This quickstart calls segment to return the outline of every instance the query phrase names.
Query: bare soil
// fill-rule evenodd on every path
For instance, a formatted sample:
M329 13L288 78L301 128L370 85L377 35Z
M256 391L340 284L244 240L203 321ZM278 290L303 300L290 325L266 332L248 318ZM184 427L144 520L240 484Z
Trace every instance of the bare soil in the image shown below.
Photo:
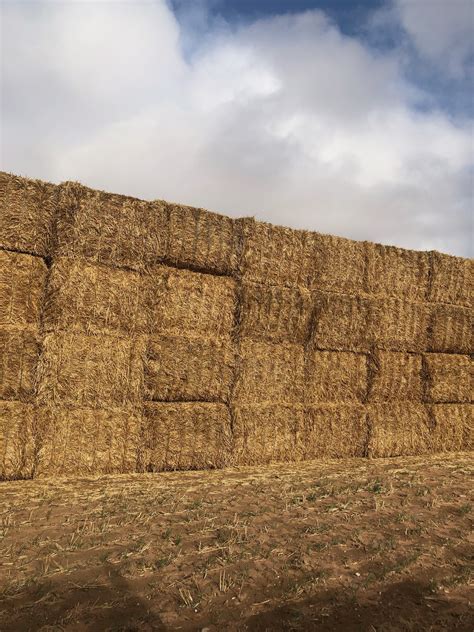
M474 454L462 453L427 457L368 460L323 461L204 472L185 472L0 483L0 630L136 631L167 630L243 631L308 630L359 632L474 630L473 547L472 523Z

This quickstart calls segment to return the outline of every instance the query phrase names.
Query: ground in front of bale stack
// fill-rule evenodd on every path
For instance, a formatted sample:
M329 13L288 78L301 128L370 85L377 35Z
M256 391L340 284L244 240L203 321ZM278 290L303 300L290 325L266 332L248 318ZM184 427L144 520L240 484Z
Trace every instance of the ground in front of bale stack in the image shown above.
M459 453L448 455L371 460L353 459L215 471L109 476L93 479L57 479L0 483L0 629L4 632L30 630L156 630L257 631L292 630L359 631L364 632L474 630L472 506L474 455Z

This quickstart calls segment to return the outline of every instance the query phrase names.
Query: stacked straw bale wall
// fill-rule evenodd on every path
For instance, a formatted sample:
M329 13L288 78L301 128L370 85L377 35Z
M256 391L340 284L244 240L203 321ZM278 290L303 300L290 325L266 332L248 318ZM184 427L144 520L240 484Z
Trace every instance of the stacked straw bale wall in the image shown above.
M472 400L472 341L474 278L472 261L435 252L419 252L276 226L249 218L234 219L204 210L158 200L150 202L90 189L74 182L55 185L1 173L0 178L0 479L220 467L317 458L379 457L474 449L474 426Z

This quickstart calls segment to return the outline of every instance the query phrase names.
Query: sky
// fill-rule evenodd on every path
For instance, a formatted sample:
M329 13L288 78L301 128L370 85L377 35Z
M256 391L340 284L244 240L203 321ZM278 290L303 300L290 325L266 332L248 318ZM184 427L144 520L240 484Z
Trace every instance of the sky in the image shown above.
M137 0L0 0L0 170L55 182L75 179L89 186L148 199L162 199L202 207L236 217L251 216L278 224L423 250L432 249L463 256L473 256L474 98L474 2L467 0Z

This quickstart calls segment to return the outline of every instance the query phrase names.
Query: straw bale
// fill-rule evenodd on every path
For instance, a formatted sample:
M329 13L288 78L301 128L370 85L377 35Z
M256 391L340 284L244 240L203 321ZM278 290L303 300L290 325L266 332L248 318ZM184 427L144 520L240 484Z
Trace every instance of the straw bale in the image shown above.
M306 383L305 387L306 403L357 401L364 401L367 390L367 360L365 355L351 352L329 351L310 351L308 355L306 369Z
M39 257L5 251L0 250L0 325L11 325L20 326L26 324L37 324L39 320L47 274L47 268L43 260Z
M382 299L373 299L371 303L369 330L369 334L374 342L376 348L385 350L419 352L427 350L428 340L429 318L429 307L423 303L411 302L396 298L386 298Z
M137 462L142 426L141 415L132 414L119 408L106 410L85 408L72 408L52 407L37 407L35 431L38 453L36 476L95 475L113 473L136 472Z
M438 452L444 452L466 450L474 450L474 425L473 406L468 404L439 404L431 406L432 421L431 436L433 451Z
M133 409L141 405L143 394L143 370L146 347L146 337L139 337L135 339L117 338L103 335L95 336L71 332L48 333L43 340L43 350L38 367L38 384L37 395L39 403L64 407L109 408L122 408Z
M392 402L388 403L372 404L368 407L369 432L368 453L369 458L420 455L431 451L431 442L428 411L425 405L407 402Z
M169 212L169 239L167 261L173 265L209 272L231 275L236 271L238 262L238 244L239 240L238 223L229 217L198 208L175 204L168 204Z
M309 459L325 457L333 458L361 457L366 455L368 436L368 429L365 409L362 405L354 404L326 404L307 407L304 428L300 438L302 443L304 458Z
M196 335L211 336L230 336L233 330L237 303L235 280L224 276L216 276L162 266L154 266L150 272L147 302L149 306L152 333L165 332L178 335L184 332L191 332Z
M46 257L51 254L54 238L54 223L57 207L59 187L49 183L15 176L4 172L0 172L0 248L24 252Z
M370 387L368 395L368 401L375 402L402 401L415 401L422 402L423 396L422 369L422 359L420 355L397 352L383 351L377 351L370 355Z
M300 286L309 288L311 271L313 267L313 251L308 232L277 226L263 222L254 222L246 224L242 266L242 275L245 280L268 285L275 285L291 287Z
M471 309L455 306L438 304L432 306L431 323L430 331L429 350L436 352L449 352L461 354L467 354L473 352L473 341L472 337L473 327L473 312Z
M332 294L318 291L314 293L315 312L314 327L312 335L312 344L316 349L333 350L366 351L370 350L371 342L368 330L369 317L373 317L373 301L367 298L342 294Z
M35 328L31 327L19 328L2 326L0 330L0 399L11 400L29 401L34 393L34 389L36 370L41 347L40 338Z
M67 182L62 187L57 229L58 233L58 256L83 257L99 263L138 270L163 260L166 254L168 224L167 211L162 201L147 202L130 197L93 190L73 182Z
M148 356L146 364L145 379L146 388L149 399L160 401L182 401L186 400L219 401L228 401L230 385L233 378L234 355L232 345L222 340L198 337L160 336L150 340L148 348Z
M464 403L471 402L473 393L472 366L472 361L470 357L466 355L444 354L433 354L425 354L428 383L428 397L430 401L444 403Z
M303 288L288 288L244 282L242 288L242 295L240 332L243 337L274 342L286 342L303 343L307 338L309 331L312 307L311 293Z
M11 479L29 478L33 475L34 463L33 424L34 413L32 405L16 401L0 401L0 480Z
M403 249L392 246L388 246L367 242L367 291L371 294L391 295L416 301L424 301L427 297L430 260L429 253Z
M311 284L313 288L341 293L354 294L364 291L365 283L365 276L366 258L364 242L360 242L340 237L316 233L311 233L314 252L311 273Z
M432 302L448 303L470 307L473 306L474 292L474 260L457 257L440 253L435 251L431 253L431 280L429 298Z
M53 264L49 280L43 318L43 328L47 331L54 329L81 331L87 333L102 333L128 335L143 333L148 329L147 314L144 304L145 281L139 273L132 271L112 268L78 259L60 257Z
M222 467L230 462L232 446L231 422L228 406L218 403L185 403L149 403L144 406L145 422L145 469L149 471L177 470L182 469L202 469Z
M233 429L234 441L233 464L238 465L261 465L276 461L290 462L300 460L302 456L302 448L299 436L304 423L304 410L302 406L273 404L265 405L244 405L235 407L233 418Z
M234 400L240 404L271 403L302 403L304 390L304 346L288 343L274 344L243 339L240 346L240 369L234 392Z

